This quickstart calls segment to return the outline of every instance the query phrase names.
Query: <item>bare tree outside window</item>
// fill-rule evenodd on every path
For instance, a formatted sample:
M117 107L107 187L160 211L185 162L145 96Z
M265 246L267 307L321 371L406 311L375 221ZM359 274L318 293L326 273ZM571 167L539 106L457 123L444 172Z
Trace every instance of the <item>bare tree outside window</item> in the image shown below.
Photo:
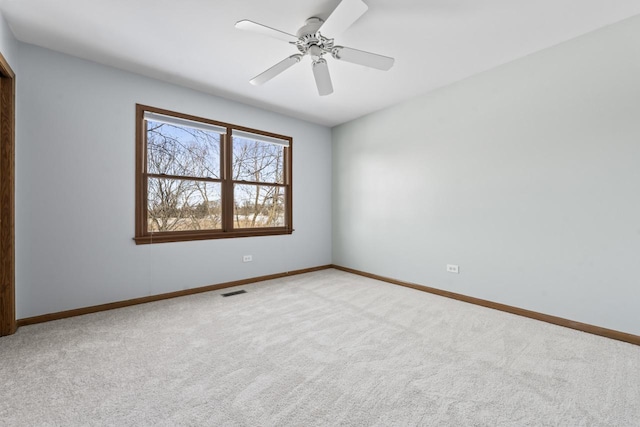
M236 126L147 106L137 105L137 113L136 244L222 238L289 234L293 232L291 216L291 138L275 134Z
M275 227L284 225L285 207L284 188L280 185L268 185L272 184L282 184L284 179L284 146L243 138L233 137L234 215L234 226L238 228Z
M147 125L147 161L149 174L154 174L148 180L148 230L153 232L216 229L221 229L221 191L219 182L208 182L189 178L220 179L220 134L196 129L149 121ZM172 176L165 179L161 176Z

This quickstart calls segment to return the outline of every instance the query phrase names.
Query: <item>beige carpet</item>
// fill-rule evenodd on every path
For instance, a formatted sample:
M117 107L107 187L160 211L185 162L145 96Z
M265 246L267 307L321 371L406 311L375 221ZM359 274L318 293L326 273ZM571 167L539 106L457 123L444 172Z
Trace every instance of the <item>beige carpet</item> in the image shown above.
M76 426L80 425L147 426L335 426L640 426L640 347L543 323L332 270L324 271L240 287L249 293L225 298L219 296L224 290L20 328L14 336L0 338L0 426Z

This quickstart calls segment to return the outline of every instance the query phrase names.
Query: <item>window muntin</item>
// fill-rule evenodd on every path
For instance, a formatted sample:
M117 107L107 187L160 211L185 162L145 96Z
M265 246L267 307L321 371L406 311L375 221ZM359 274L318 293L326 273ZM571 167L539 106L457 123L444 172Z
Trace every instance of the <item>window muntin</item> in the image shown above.
M293 231L291 225L291 138L145 106L137 105L136 240L137 244L263 235L289 234Z

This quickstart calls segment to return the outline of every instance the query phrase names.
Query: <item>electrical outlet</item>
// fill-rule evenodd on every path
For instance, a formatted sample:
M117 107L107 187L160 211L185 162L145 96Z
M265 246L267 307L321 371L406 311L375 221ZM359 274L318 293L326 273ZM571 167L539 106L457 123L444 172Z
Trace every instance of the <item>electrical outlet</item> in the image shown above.
M243 258L243 262L252 262L252 255L244 255Z
M446 268L447 272L454 273L458 274L459 272L459 266L457 265L447 264Z

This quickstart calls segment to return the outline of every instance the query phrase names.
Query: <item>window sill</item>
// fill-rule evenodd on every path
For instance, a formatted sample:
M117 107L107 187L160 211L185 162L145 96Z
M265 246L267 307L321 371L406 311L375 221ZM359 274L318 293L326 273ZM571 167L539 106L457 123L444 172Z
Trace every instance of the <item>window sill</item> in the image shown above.
M168 232L151 235L134 237L133 239L137 245L176 242L204 240L210 240L230 238L253 237L265 236L286 235L292 234L294 230L278 228L277 229L269 228L271 229L247 230L237 230L229 232L224 232L220 231L214 232Z

